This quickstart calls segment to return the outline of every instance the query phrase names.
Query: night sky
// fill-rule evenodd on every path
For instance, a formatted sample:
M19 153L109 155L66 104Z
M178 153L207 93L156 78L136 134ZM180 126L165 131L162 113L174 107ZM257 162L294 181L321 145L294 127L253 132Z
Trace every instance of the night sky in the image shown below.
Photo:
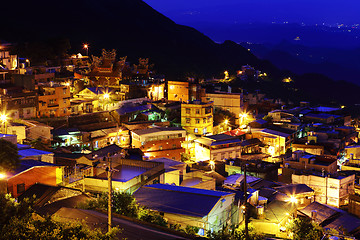
M353 24L360 23L360 0L344 0L340 1L332 0L143 0L155 9L169 17L177 23L191 25L192 23L205 22L241 23L258 22L285 22L283 21L311 24L334 24L338 23Z

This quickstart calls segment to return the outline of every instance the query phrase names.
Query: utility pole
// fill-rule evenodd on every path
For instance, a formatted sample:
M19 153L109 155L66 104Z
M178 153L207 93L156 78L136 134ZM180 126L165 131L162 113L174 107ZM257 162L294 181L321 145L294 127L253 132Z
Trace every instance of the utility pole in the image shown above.
M245 204L244 202L245 210L245 216L244 214L245 220L245 239L248 240L249 240L248 225L248 215L247 198L247 182L246 175L247 177L246 169L247 165L245 162L243 166L244 170L244 180L243 178L244 186L244 198Z
M107 167L108 175L108 232L112 231L111 230L112 224L112 182L111 175L112 175L111 159L109 155L108 156L108 169Z

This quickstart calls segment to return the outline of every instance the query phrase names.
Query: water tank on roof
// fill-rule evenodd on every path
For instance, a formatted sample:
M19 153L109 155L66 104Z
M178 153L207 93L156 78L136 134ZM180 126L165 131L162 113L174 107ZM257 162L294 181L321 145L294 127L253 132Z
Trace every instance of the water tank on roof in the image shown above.
M317 211L316 210L312 210L311 213L311 219L314 220L317 218Z
M264 206L259 206L261 205L257 206L256 207L257 215L259 219L264 219L265 215L264 212Z

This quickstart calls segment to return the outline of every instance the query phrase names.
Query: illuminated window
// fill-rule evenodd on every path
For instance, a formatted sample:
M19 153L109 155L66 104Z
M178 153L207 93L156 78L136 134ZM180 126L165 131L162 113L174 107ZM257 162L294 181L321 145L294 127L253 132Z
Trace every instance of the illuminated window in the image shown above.
M194 131L196 133L198 133L198 128L195 128Z
M203 133L204 135L207 134L207 128L206 127L203 129Z

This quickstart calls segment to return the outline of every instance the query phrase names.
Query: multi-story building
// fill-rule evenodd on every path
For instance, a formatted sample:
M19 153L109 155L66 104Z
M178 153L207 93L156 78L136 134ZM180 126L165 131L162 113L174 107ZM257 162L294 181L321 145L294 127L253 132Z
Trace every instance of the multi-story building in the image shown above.
M188 80L192 82L184 81L168 81L167 96L169 101L176 101L185 102L189 101L200 100L204 97L205 97L205 89L202 89L200 85L196 83L191 79L190 80Z
M305 184L311 188L315 190L315 201L340 208L339 207L343 205L347 205L349 202L349 194L354 192L355 174L346 177L333 174L323 174L319 176L313 174L309 174L304 175L292 174L292 183L297 184Z
M275 156L279 156L286 153L287 149L289 149L293 141L295 132L291 130L285 129L279 130L275 130L267 128L263 129L253 129L252 132L253 138L258 138L266 146L263 152L269 154L273 157Z
M181 143L185 140L186 132L184 129L175 127L156 127L140 130L135 130L131 132L132 138L132 147L136 148L140 148L146 157L150 159L165 157L170 158L174 160L181 160L181 154L185 152L185 149L182 148Z
M4 68L8 70L12 70L16 69L18 65L17 56L18 55L11 55L9 50L5 47L0 46L0 65L4 67Z
M232 93L220 92L216 92L214 93L206 93L206 96L202 98L203 103L204 102L209 102L213 101L214 102L214 106L215 108L219 108L223 110L228 111L234 114L236 118L236 124L241 124L241 120L240 115L243 111L243 98L241 93Z
M165 87L165 83L154 83L149 86L148 85L147 94L149 99L157 101L163 99L164 97Z
M231 136L224 134L216 134L218 135L204 136L195 140L195 157L196 161L200 161L213 160L223 161L227 159L237 158L241 156L241 142L240 138Z
M173 81L168 81L168 100L171 101L176 101L185 102L189 100L189 82Z
M69 86L54 85L47 87L41 87L41 95L37 98L39 99L38 108L38 117L57 117L68 116L71 114L70 91Z
M188 103L181 103L181 126L186 129L187 132L192 134L199 135L205 135L213 133L213 109L214 103L212 102L204 103L200 101L196 100Z
M37 100L38 100L36 92L32 91L21 90L21 89L15 87L10 89L3 89L3 94L1 94L0 101L1 109L7 113L10 118L14 119L28 119L36 117L37 113Z
M328 155L315 155L309 154L303 151L294 151L290 158L284 159L283 164L285 166L282 170L282 181L287 183L291 183L291 175L298 171L307 171L311 173L314 171L321 172L325 174L335 174L337 171L337 160L336 156Z

